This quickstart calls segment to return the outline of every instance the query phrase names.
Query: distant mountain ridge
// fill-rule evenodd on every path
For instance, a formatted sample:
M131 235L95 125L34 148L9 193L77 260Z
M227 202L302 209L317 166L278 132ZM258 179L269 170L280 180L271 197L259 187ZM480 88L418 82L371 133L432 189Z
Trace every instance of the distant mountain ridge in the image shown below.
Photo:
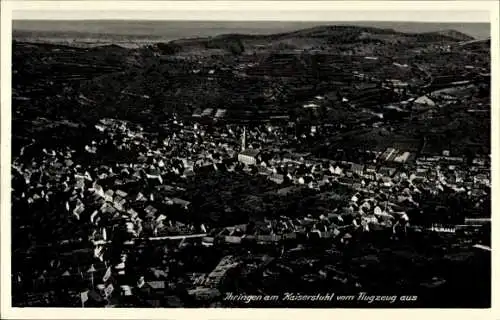
M461 41L466 41L475 40L475 38L471 36L465 34L455 30L449 29L450 30L445 30L433 32L436 34L455 39Z
M347 25L327 25L323 26L320 26L288 32L265 35L255 34L242 34L232 33L222 34L212 37L198 37L178 39L170 42L182 42L192 40L221 39L234 39L238 38L242 40L264 39L271 40L287 39L293 37L299 37L303 38L307 37L318 38L324 38L350 32L357 35L364 33L391 35L408 36L423 38L429 36L441 37L445 40L464 41L474 40L475 38L455 30L448 30L419 33L408 33L397 31L393 29Z
M452 28L454 26L458 27L461 25L450 25L450 29L439 31L422 31L431 29L428 25L415 24L419 27L411 28L405 24L373 23L382 27L368 26L368 22L348 24L330 25L311 25L311 23L298 23L293 29L290 22L283 22L282 28L278 28L278 23L272 28L268 28L259 24L251 28L242 27L236 24L226 26L227 22L209 22L207 28L202 28L205 23L197 22L154 22L150 23L125 21L119 22L95 21L91 23L82 24L82 21L71 22L51 21L31 21L19 20L13 22L13 38L20 41L33 42L60 43L88 46L104 44L118 44L127 46L131 45L135 47L153 43L170 42L179 44L189 42L194 44L194 40L203 41L210 39L220 40L225 39L248 41L254 40L269 41L289 40L295 37L296 39L325 40L336 42L334 38L340 36L345 39L356 40L348 37L350 33L359 35L363 33L367 42L366 34L390 37L402 37L419 41L456 41L473 40L473 37ZM246 23L247 27L252 24ZM460 30L466 28L461 26ZM168 27L172 25L173 29Z
M350 25L325 25L288 32L261 35L257 34L244 34L230 33L209 37L184 38L170 41L166 43L158 43L162 52L166 54L181 52L195 52L199 50L221 50L236 53L261 49L280 50L308 50L333 48L338 46L349 47L354 50L368 54L373 53L374 48L380 45L388 45L395 47L402 45L412 46L424 45L434 43L440 44L444 43L453 44L461 42L475 40L470 36L455 30L448 30L436 32L414 33L407 33L388 28L380 28Z

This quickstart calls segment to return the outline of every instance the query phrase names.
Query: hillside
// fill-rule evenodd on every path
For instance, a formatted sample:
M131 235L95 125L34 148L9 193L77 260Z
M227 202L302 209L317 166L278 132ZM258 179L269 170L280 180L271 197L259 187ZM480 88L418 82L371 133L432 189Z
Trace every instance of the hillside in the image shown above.
M467 41L474 40L474 37L472 37L463 33L459 32L455 30L442 30L444 31L432 32L440 36L451 38L455 40L462 41Z
M435 33L405 33L387 29L351 26L321 26L296 31L265 35L223 34L216 37L183 39L135 48L129 48L114 44L86 47L13 41L13 90L15 98L14 107L21 113L14 115L77 118L99 118L119 115L125 118L144 118L152 120L171 112L192 115L197 109L220 108L242 112L272 109L276 106L290 110L294 116L312 98L319 94L327 94L335 98L342 92L350 92L356 83L370 82L375 86L384 78L405 81L416 87L428 81L429 74L437 78L442 75L447 79L458 79L457 75L481 72L489 63L489 54L485 49L479 53L459 44L469 37L457 32ZM346 108L347 118L356 117L356 110L332 102L331 108ZM360 100L372 100L372 95L378 97L387 96L375 90ZM453 44L453 52L442 53L447 44ZM477 65L475 71L464 69L468 65ZM82 114L81 107L88 111Z

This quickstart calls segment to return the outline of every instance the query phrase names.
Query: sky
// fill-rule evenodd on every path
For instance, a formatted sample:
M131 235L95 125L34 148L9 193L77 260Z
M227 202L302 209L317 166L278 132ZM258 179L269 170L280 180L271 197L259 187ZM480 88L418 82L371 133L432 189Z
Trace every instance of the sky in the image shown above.
M85 11L49 11L21 10L13 12L13 19L32 20L83 20L87 19L130 20L216 20L234 21L241 20L294 21L399 21L426 22L489 22L489 13L485 11L471 11L467 12L459 11L436 11L430 12L422 10L406 11L379 12L365 11L324 11L306 10L301 12L291 11L283 11L279 12L262 10L248 12L241 10L230 10L214 12L209 12L202 10L193 10L185 11L181 10L171 11L95 11L91 10Z
M233 32L252 33L259 28L266 33L282 30L287 31L301 28L292 26L289 22L318 22L318 24L336 24L361 22L366 26L368 21L391 22L390 28L395 25L394 29L403 32L436 31L446 29L453 29L470 35L477 38L484 38L490 35L489 27L467 24L468 23L490 23L491 1L396 1L260 1L129 1L31 1L19 0L12 3L12 18L16 20L70 20L75 26L58 22L58 27L54 24L26 23L14 23L14 30L42 30L47 27L49 30L68 31L75 28L79 31L88 33L98 28L101 33L112 33L108 24L98 22L105 20L122 20L121 27L113 26L114 33L121 28L129 33L140 32L137 26L128 25L124 21L142 22L152 20L165 22L170 21L212 21L209 27L214 33L216 28L232 32L228 21L238 21L239 26L232 26ZM204 26L195 31L196 27L183 25L183 36L189 28L193 29L194 35L203 33ZM425 26L409 26L406 22L425 22L434 24ZM452 26L438 25L446 22L454 24ZM217 26L213 21L226 21ZM95 20L85 24L82 20ZM370 26L379 27L379 23ZM157 23L157 31L161 24Z

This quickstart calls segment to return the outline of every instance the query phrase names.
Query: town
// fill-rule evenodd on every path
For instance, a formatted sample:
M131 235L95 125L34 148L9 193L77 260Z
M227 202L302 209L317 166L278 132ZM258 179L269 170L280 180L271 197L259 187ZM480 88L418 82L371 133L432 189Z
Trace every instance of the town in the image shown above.
M110 67L76 70L74 75L54 75L54 79L27 83L17 79L27 61L14 60L13 103L12 223L13 227L13 304L20 306L94 307L270 307L277 301L222 299L230 292L235 295L326 294L333 291L352 294L398 290L404 295L419 295L419 300L402 302L407 306L437 303L482 303L474 289L457 302L464 267L471 266L469 288L478 288L490 282L486 278L490 247L491 185L489 138L489 57L484 41L424 38L421 34L407 54L395 54L396 47L371 38L333 53L331 48L298 49L280 46L279 53L255 44L251 53L247 43L226 48L214 40L205 45L211 56L182 54L184 43L173 42L166 45L133 50L134 62L144 59L136 73L151 85L138 91L132 86L112 88L114 80L82 81L93 72L113 75L120 67L112 61L125 52L123 48L106 47ZM54 68L67 63L64 51L78 52L76 58L86 62L100 47L88 49L14 42L14 55L23 56L23 50L38 51L42 58L31 68ZM163 79L162 70L178 82L189 80L195 94L175 88ZM362 39L385 36L372 29L359 31ZM153 96L163 90L175 91L176 98ZM40 102L39 92L51 92L49 100ZM98 105L108 106L114 98L115 108L94 109ZM121 115L120 106L127 106L129 115ZM447 302L437 301L455 290ZM366 298L350 304L355 307L370 299ZM316 301L318 307L325 307L328 301ZM300 306L300 301L287 301L292 306ZM147 104L163 107L148 109Z

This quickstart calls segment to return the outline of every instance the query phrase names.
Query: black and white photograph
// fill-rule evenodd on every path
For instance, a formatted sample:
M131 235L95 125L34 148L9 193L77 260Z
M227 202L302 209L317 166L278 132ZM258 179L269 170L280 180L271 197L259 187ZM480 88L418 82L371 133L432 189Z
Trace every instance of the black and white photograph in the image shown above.
M492 77L492 23L488 9L471 12L442 11L443 20L419 21L427 12L364 11L361 16L356 9L294 20L247 18L243 10L237 20L202 18L182 20L160 11L124 16L95 11L39 12L24 8L12 13L10 107L10 135L9 168L9 216L10 240L10 279L11 308L365 308L492 308L492 139Z

